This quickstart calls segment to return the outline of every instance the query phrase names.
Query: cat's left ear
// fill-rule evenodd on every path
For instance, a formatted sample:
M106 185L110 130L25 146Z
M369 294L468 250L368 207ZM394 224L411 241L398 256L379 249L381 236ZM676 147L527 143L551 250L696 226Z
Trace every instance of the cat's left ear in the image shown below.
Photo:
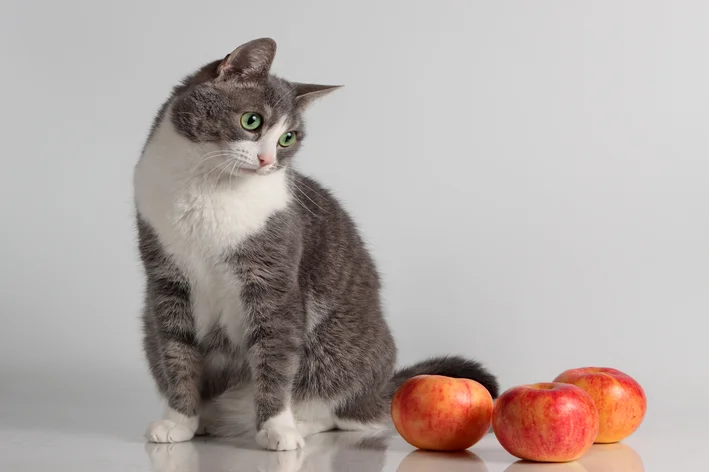
M223 79L231 78L253 80L265 80L268 75L275 56L277 47L275 40L268 38L261 38L246 43L240 46L222 60L217 69L218 78Z
M328 94L333 91L342 87L342 85L321 85L315 84L293 83L296 96L296 106L302 110L308 108L312 102Z

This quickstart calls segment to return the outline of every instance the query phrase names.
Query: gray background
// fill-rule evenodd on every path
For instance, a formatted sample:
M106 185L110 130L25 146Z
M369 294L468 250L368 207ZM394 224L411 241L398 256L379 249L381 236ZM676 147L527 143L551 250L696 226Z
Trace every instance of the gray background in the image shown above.
M160 414L142 357L139 330L142 278L134 243L131 174L154 113L174 83L191 70L256 37L271 36L280 43L274 71L294 80L347 85L311 109L309 141L297 160L300 168L334 189L359 222L381 268L385 283L386 311L398 341L402 364L449 351L478 357L499 375L504 386L550 380L566 368L604 364L629 372L644 385L651 403L646 427L663 427L656 413L663 410L690 421L709 414L706 331L709 308L708 200L709 8L705 2L596 1L492 2L448 1L205 1L49 1L5 1L0 8L2 199L0 246L0 412L10 419L22 402L49 403L43 414L71 417L79 429L101 415L102 401L121 411L141 410L141 422L118 415L126 428L142 433L145 419ZM87 402L70 411L50 403L57 392Z

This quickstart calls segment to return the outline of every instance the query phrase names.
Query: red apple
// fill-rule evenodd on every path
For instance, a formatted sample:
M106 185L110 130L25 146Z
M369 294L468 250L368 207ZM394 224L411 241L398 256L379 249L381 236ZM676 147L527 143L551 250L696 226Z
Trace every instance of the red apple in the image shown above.
M631 435L639 427L645 416L647 408L647 402L645 394L638 382L628 375L615 369L588 367L568 370L559 375L554 381L570 384L580 387L592 397L598 410L600 422L599 433L595 443L612 443L617 442Z
M489 431L493 407L493 400L487 389L479 383L468 379L459 379L435 375L421 375L409 379L400 386L392 399L391 414L395 428L408 443L420 449L447 451L454 451L467 449L476 443Z
M572 385L557 383L539 383L510 388L497 399L493 415L493 429L501 445L511 454L521 459L542 462L566 462L575 460L584 454L591 446L598 433L599 423L598 413L591 397L581 389Z

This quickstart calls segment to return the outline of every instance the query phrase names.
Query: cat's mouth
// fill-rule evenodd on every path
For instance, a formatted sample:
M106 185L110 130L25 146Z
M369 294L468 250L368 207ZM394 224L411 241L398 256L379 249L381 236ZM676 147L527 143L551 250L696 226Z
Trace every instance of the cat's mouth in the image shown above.
M246 168L242 168L238 169L235 173L237 175L258 175L262 176L267 175L276 169L272 168L274 167L264 168L257 168L259 169Z

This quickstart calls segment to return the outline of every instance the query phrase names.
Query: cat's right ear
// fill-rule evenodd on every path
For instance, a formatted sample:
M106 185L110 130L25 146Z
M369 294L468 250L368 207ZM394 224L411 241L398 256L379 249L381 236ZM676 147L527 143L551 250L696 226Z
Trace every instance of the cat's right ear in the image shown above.
M240 46L224 58L217 68L218 80L227 80L231 79L244 80L262 80L267 78L276 53L276 43L273 39L267 38L261 38L246 43Z

